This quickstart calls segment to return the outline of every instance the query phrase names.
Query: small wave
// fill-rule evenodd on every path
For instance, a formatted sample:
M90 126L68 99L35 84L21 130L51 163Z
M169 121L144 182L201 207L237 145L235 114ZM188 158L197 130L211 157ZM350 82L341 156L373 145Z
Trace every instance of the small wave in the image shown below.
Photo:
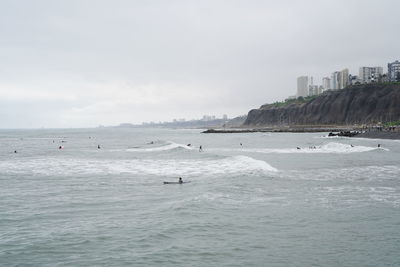
M253 169L260 170L268 172L277 172L278 170L267 163L267 162L260 160L255 159L247 156L239 155L240 156L235 156L230 158L224 159L219 161L219 164L223 164L220 166L225 166L228 168L234 164L236 169L240 170L241 169L245 170L248 169Z
M192 147L187 145L179 144L172 142L168 142L167 144L160 146L144 148L130 148L125 151L136 152L155 152L171 150L176 149L184 149L191 150L194 148Z
M217 149L221 151L227 150L234 151L252 152L259 153L281 153L285 154L298 153L336 153L340 154L355 153L366 152L376 150L390 151L385 148L372 147L364 146L354 146L346 144L331 142L324 145L318 146L303 147L285 148L267 148L263 149L258 148L242 149Z
M317 153L345 153L364 152L381 149L387 151L387 149L380 148L376 147L372 147L356 145L351 145L333 142L329 143L316 148L310 149L307 150L313 151L317 150Z
M356 137L356 136L351 137L343 136L335 136L324 135L320 136L316 136L315 138L326 139L335 139L358 140L366 141L367 140L371 141L375 141L396 142L400 142L400 140L396 139L377 138Z

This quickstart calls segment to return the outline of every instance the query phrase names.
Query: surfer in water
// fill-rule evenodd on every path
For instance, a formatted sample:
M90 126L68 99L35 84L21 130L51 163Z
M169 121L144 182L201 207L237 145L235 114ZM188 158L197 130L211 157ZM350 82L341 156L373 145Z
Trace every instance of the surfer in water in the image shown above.
M100 145L98 145L98 149L101 149Z
M179 184L182 184L183 182L182 178L180 176L179 178Z
M203 151L202 146L203 145L200 145L199 150L199 152L202 152Z

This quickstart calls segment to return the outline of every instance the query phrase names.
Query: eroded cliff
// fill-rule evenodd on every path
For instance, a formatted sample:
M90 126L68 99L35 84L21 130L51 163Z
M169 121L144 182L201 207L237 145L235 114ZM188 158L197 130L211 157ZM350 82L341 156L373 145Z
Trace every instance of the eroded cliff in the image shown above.
M305 103L289 103L281 105L271 104L263 105L258 109L254 109L249 112L246 120L243 125L248 126L299 125L334 125L365 124L400 120L400 84L369 84L363 85L352 86L342 90L333 91L329 91Z

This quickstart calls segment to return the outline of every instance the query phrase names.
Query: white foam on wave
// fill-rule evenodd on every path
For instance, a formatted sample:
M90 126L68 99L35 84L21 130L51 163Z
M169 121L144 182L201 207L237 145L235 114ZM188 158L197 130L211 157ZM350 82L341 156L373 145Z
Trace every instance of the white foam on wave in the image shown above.
M316 151L318 153L347 153L364 152L381 149L382 150L386 150L387 152L387 149L382 148L365 146L355 145L354 146L346 144L333 142L331 142L314 149L307 149L312 152Z
M193 147L185 145L172 142L168 142L167 144L161 146L144 148L130 148L125 151L138 152L155 152L171 150L179 148L183 149L192 150L193 148Z
M258 153L281 153L285 154L298 153L335 153L340 154L355 153L366 152L376 150L380 150L389 151L385 148L372 147L356 145L352 146L348 144L337 143L335 142L331 142L321 146L303 147L299 147L299 150L297 147L291 148L260 148L238 149L215 149L222 151L226 150L233 151L255 152Z
M400 140L396 139L375 138L358 137L352 136L354 137L340 136L335 136L324 135L320 136L317 136L313 138L328 139L336 139L355 140L368 141L366 140L373 141L377 141L384 142L382 141L393 142L400 142Z
M347 138L349 137L339 136L335 135L335 136L324 135L322 136L317 136L313 138L315 138L334 139L342 139Z
M153 160L147 159L111 160L96 160L67 158L47 158L6 161L0 162L0 172L4 173L65 176L74 175L107 174L118 174L125 173L143 175L172 176L176 177L177 175L186 176L213 176L224 175L253 174L265 174L278 171L273 167L263 161L254 159L246 156L236 156L220 159L194 160L170 159L172 160L157 159Z

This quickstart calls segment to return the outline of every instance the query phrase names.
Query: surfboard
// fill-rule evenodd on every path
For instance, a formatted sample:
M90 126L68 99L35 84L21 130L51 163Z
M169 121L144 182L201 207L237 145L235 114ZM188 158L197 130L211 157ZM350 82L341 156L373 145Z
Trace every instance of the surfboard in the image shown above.
M169 182L165 181L162 183L167 184L182 184L189 183L192 181L185 181L181 183L177 182Z

